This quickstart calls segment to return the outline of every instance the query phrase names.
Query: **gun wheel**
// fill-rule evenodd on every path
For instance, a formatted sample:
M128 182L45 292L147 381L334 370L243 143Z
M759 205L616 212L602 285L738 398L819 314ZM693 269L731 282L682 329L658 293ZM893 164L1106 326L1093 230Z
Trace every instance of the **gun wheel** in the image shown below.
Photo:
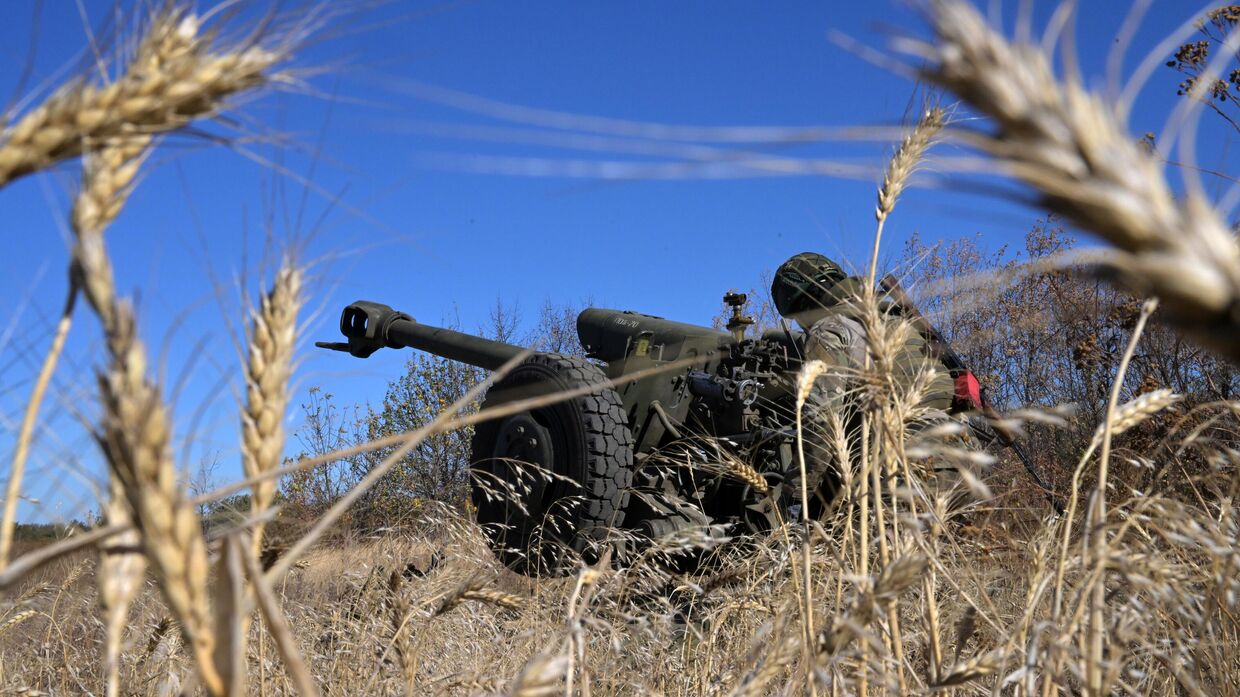
M622 402L600 369L583 359L555 354L534 354L491 387L482 404L483 410L529 398L553 395L597 384L599 390L477 425L471 444L471 499L496 556L513 570L530 575L559 575L572 570L578 557L590 562L596 561L611 529L621 527L632 477L633 441Z

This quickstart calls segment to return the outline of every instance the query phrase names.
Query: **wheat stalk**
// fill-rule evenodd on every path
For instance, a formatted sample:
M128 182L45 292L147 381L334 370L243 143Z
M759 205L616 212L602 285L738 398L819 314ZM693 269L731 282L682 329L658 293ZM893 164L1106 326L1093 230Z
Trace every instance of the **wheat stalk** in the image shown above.
M561 694L561 690L569 664L569 657L564 652L552 655L540 654L530 659L506 692L506 697L551 697Z
M802 635L800 645L807 663L815 632L814 626L812 572L810 558L811 548L809 531L810 525L810 501L808 489L808 476L804 448L803 414L805 402L809 397L818 378L829 370L829 365L820 360L811 360L803 365L797 376L795 411L796 454L800 480L801 519L806 529L801 551L802 559L801 576L801 601ZM807 670L806 678L808 691L813 692L812 677Z
M105 636L104 657L106 676L106 695L116 697L121 694L119 669L123 635L129 619L129 608L142 586L146 569L146 559L140 552L141 539L135 529L129 529L99 545L100 557L97 576L100 604L104 617ZM110 483L110 496L105 508L105 515L109 524L131 526L132 520L125 494L114 478Z
M884 177L878 191L875 212L877 223L869 272L867 292L871 291L876 278L878 255L885 223L900 196L928 150L946 123L946 114L942 108L935 106L926 110L915 125L906 135L891 157L884 172Z
M71 536L27 553L15 560L4 572L0 572L0 590L6 590L25 578L35 570L57 559L89 546L94 545L111 538L125 531L128 526L105 525L86 532L76 532Z
M952 91L995 124L993 134L969 133L977 146L1038 192L1044 205L1113 245L1119 252L1110 263L1119 273L1120 281L1138 297L1158 296L1168 309L1166 317L1204 344L1234 361L1240 361L1240 312L1240 248L1220 215L1194 187L1178 198L1166 180L1161 163L1126 130L1121 108L1084 88L1076 79L1056 80L1050 58L1039 46L1010 42L988 25L975 8L961 0L934 0L930 16L935 42L904 42L908 51L926 60L925 78Z
M946 123L946 114L940 106L933 106L925 111L914 126L906 135L889 160L878 194L875 213L877 221L881 223L890 215L898 199L929 148Z
M416 678L416 666L414 659L409 621L411 617L411 611L409 603L403 592L403 578L398 570L393 570L390 574L387 589L387 600L389 620L393 630L392 645L395 649L402 672L406 694L413 695Z
M243 557L247 552L238 534L234 533L223 538L214 573L214 607L217 636L214 659L227 695L242 695L246 693L247 675L246 649L253 603L246 582Z
M271 79L269 71L286 56L283 51L254 46L216 51L207 34L200 33L199 17L185 9L167 5L151 21L138 52L140 60L133 61L116 81L96 86L78 81L65 86L0 133L0 186L83 153L91 143L101 143L138 134L149 136L176 130L197 119L217 114L229 97L264 84Z
M50 379L70 326L71 315L79 287L84 283L92 284L88 291L98 296L110 295L111 275L103 250L103 233L116 217L127 199L137 173L150 143L150 136L132 136L87 155L83 165L83 181L70 214L71 228L76 238L75 256L65 308L51 349L45 359L36 391L28 405L27 416L31 428L42 397L44 381ZM142 586L147 560L136 550L142 541L137 532L131 529L101 544L97 579L105 629L104 659L106 678L106 694L110 697L120 694L120 650L131 603ZM133 521L128 503L118 481L114 479L109 482L109 500L105 507L105 516L110 525L131 525ZM11 490L19 486L27 449L19 448L10 482ZM5 551L0 556L6 559L10 509L6 505L6 520L3 527ZM25 422L19 440L25 441L29 433Z
M279 602L259 566L257 559L251 555L241 554L243 564L261 612L295 690L294 694L303 695L307 697L317 697L320 692L297 648L297 640L281 610Z
M212 694L222 694L222 685L212 656L215 642L206 584L209 566L200 524L193 507L182 494L171 453L169 420L158 389L146 379L146 351L135 335L131 306L120 301L105 312L111 318L104 326L112 359L110 368L100 379L104 408L104 418L100 440L113 476L117 479L133 512L135 524L140 531L144 551L157 576L167 606L180 621L186 644L193 652L205 685Z
M461 599L466 600L475 600L498 607L506 609L520 609L523 605L520 597L515 595L492 589L474 589L468 590L461 594Z
M70 330L80 284L85 280L110 283L110 270L97 259L102 253L103 232L119 213L129 195L133 182L150 143L149 136L133 136L105 146L88 156L83 163L82 186L74 202L70 217L71 228L76 238L75 255L65 302L50 348L43 361L19 428L17 443L8 480L3 518L0 522L0 570L7 566L11 546L17 503L34 428L40 407ZM96 273L87 277L81 273L82 261L95 266Z
M766 495L770 490L769 484L760 473L747 463L737 457L728 455L724 459L724 472L749 486L760 495Z
M258 310L252 314L248 335L249 341L248 358L245 368L247 399L242 415L242 465L247 477L255 480L252 489L252 514L257 518L271 506L275 494L276 480L260 476L277 468L282 460L285 440L284 419L289 399L289 389L296 335L296 322L303 300L301 270L287 258L277 272L271 289L261 300ZM264 523L260 520L254 527L252 552L256 557L261 553Z
M862 369L868 383L876 393L866 400L881 407L864 413L862 427L862 489L861 493L862 541L864 548L868 535L867 486L873 490L875 524L878 530L880 561L885 565L890 562L885 519L882 472L887 471L890 489L895 489L895 470L892 450L897 448L896 441L903 432L903 424L888 404L895 393L894 371L890 362L897 354L897 350L907 343L911 330L907 323L893 324L881 317L875 288L878 260L885 224L903 190L945 124L946 116L941 107L935 106L926 110L893 153L878 191L875 211L876 225L867 279L862 299L862 322L865 327L868 348ZM899 692L907 692L902 638L897 608L893 604L886 607L891 636L887 645L894 650ZM899 516L893 499L891 535L899 541ZM867 695L868 689L863 669L859 687L861 695ZM890 435L891 447L883 448L884 440L882 430L885 426ZM912 404L920 400L919 391L913 390L907 397ZM871 457L871 429L878 429L874 434ZM862 574L866 573L866 562L862 563Z
M522 352L468 390L450 406L442 411L428 423L411 432L400 434L393 441L400 444L327 510L266 572L267 579L277 579L285 573L311 545L342 517L357 500L427 436L440 430L468 424L470 418L477 418L482 412L454 418L458 411L475 399L493 383L526 358L528 353ZM574 391L570 390L558 394L518 401L500 407L480 418L494 417L502 414L503 409L528 408L527 404L545 400L560 400L572 397ZM582 394L598 387L586 386L578 389ZM284 472L278 469L263 476L274 477ZM376 440L358 447L364 449L375 446ZM338 452L333 459L343 456Z
M932 686L938 688L959 686L997 672L1002 666L1007 654L1006 648L1001 648L982 654L955 666L945 673L943 677Z
M1088 519L1089 527L1093 532L1084 538L1092 544L1094 561L1099 577L1090 600L1090 614L1088 626L1088 657L1085 669L1087 686L1092 694L1103 694L1108 677L1104 668L1104 652L1107 630L1104 622L1106 589L1105 578L1109 546L1108 533L1106 529L1108 472L1112 441L1120 421L1117 404L1127 371L1148 320L1159 304L1157 300L1146 300L1116 372L1106 411L1106 426L1102 432L1098 478ZM1138 420L1131 416L1128 421L1134 423Z
M17 442L6 487L5 505L0 525L0 571L7 568L12 546L17 507L26 464L39 409L70 329L73 308L77 294L75 289L71 289L54 334L52 343L36 378L34 388L28 402L18 431Z
M1136 426L1182 399L1170 389L1159 389L1140 395L1115 409L1114 415L1110 420L1099 425L1095 431L1090 448L1095 448L1102 443L1104 435L1109 427L1113 438Z
M516 357L513 362L488 376L487 381L474 386L470 392L438 414L432 422L414 430L375 438L366 442L340 448L324 454L304 458L261 475L261 479L277 479L321 464L396 445L401 450L395 458L389 453L380 472L367 474L363 490L350 490L348 502L336 504L328 520L320 520L310 532L316 540L367 490L413 447L424 437L472 426L478 423L568 400L597 390L598 386L584 386L548 395L519 400L483 411L455 415L484 391L491 381L500 379L506 371L527 357L528 353ZM688 366L700 364L701 359L692 357L637 371L608 381L611 387L632 383L653 375L668 373ZM275 577L288 570L313 542L303 537L284 551L267 572ZM195 498L194 503L206 503L220 500L229 495L252 487L257 478L248 478L228 484ZM9 572L0 572L0 588L11 578Z
M40 614L37 610L25 610L16 613L8 618L2 623L0 623L0 634L5 633L28 620Z
M795 635L784 634L770 650L764 652L762 661L746 680L739 685L733 692L734 697L756 697L765 693L767 685L794 660L797 654L801 652L801 647Z

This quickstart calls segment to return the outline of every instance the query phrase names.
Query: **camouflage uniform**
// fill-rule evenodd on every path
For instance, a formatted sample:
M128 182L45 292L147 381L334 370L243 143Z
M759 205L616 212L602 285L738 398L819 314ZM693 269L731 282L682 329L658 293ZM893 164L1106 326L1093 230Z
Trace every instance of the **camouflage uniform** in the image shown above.
M772 287L772 297L781 315L796 320L806 331L805 358L825 362L829 369L816 383L807 401L803 421L806 427L806 460L809 490L816 493L822 504L833 499L837 489L837 477L828 475L836 470L831 434L826 427L825 410L831 410L841 417L854 456L859 446L860 411L856 398L867 354L867 333L861 318L860 303L865 291L866 279L847 276L839 266L819 254L803 253L792 258L777 271ZM918 405L929 410L922 422L927 424L947 418L953 401L954 383L948 371L929 354L924 336L915 332L890 356L891 376L897 390L910 389L915 381L930 369L937 371L924 389ZM895 321L896 309L887 298L879 297L880 311L886 321ZM799 498L799 466L788 473L788 481Z
M849 377L859 376L864 367L868 340L858 304L864 292L865 279L849 277L838 282L822 300L823 306L815 310L801 311L796 318L806 331L805 353L807 359L824 361L831 368L826 381L830 383L846 382ZM917 378L932 368L937 372L925 387L919 406L946 412L952 407L954 384L951 375L929 354L926 339L914 331L901 345L895 348L889 364L896 389L910 389ZM894 309L886 298L879 298L880 310L885 321L895 321Z

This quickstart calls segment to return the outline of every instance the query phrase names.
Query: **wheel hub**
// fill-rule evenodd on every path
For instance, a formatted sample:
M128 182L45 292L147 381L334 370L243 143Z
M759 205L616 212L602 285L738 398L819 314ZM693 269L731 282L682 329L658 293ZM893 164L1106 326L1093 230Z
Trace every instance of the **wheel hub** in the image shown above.
M550 470L554 463L554 450L550 432L536 421L530 413L526 412L509 417L501 424L495 446L494 457L517 463L524 463L539 468Z

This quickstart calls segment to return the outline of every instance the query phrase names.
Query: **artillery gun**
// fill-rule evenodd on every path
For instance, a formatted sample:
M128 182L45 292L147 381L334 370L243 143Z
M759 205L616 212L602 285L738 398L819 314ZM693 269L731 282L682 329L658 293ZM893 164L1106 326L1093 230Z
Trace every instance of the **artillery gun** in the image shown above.
M633 551L654 540L691 528L720 536L766 530L778 524L785 475L794 465L795 386L804 342L803 335L784 326L747 339L746 296L731 292L723 297L732 314L725 331L630 311L587 308L577 318L577 330L584 357L532 352L491 386L481 406L483 410L531 398L576 390L578 395L477 424L471 445L471 500L497 556L512 569L529 574L553 574L567 569L569 557L598 558L605 544ZM317 344L364 358L383 347L413 348L493 372L526 352L525 348L419 322L385 305L361 301L344 308L339 325L346 342Z

